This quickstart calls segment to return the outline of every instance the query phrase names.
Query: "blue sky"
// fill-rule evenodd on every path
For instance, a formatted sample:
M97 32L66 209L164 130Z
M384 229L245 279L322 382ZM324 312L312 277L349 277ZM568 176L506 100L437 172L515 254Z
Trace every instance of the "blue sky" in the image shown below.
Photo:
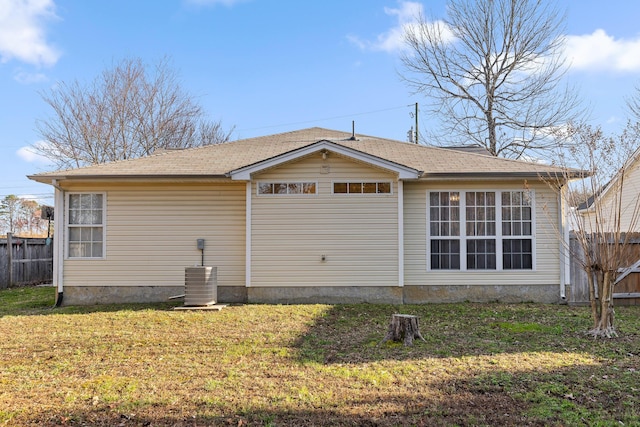
M399 80L400 27L420 10L428 17L443 17L446 1L348 0L301 1L297 0L164 0L146 1L116 0L0 0L0 198L12 193L52 204L52 188L27 180L26 175L53 169L50 165L30 152L28 147L40 141L34 123L51 115L39 93L54 88L57 82L88 82L123 58L138 57L150 65L167 55L183 86L207 111L211 119L220 120L225 128L235 127L233 139L250 137L314 126L350 131L353 119L358 133L403 140L414 121L410 115L419 99ZM640 2L625 0L559 0L558 5L567 10L567 55L572 65L566 77L577 87L585 106L591 109L591 121L613 133L627 120L623 101L640 83ZM420 114L420 129L428 128L431 118Z

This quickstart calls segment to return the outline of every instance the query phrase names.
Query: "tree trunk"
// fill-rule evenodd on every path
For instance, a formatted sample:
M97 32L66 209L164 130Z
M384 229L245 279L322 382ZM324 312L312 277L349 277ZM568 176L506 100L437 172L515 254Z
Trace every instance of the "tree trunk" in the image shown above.
M586 271L588 284L589 296L593 325L594 330L597 326L598 312L596 293L597 279L593 270L588 266L585 271Z
M588 333L595 337L601 337L612 338L618 336L614 326L613 288L615 275L612 271L605 271L602 275L601 283L599 283L599 296L598 315L596 319L596 326Z
M379 344L382 344L390 340L396 341L398 342L403 341L405 346L412 346L414 338L418 338L424 341L426 341L422 336L419 329L418 317L413 315L397 314L393 314L389 326L387 334Z

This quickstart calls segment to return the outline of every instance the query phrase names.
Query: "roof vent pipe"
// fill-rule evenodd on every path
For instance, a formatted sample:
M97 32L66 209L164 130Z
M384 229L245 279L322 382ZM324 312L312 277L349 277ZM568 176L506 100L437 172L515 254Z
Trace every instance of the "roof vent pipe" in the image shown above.
M352 121L352 135L350 139L349 137L349 140L354 141L356 141L355 132L355 121Z

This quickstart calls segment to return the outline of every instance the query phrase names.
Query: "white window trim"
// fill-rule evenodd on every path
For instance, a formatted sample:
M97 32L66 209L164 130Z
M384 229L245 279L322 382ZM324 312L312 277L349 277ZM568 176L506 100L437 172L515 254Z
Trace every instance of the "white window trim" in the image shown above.
M394 193L394 188L393 181L381 180L377 180L339 180L331 181L331 194L339 197L342 196L356 196L354 197L363 196L392 196ZM369 183L388 183L390 187L390 192L388 193L350 193L334 193L334 183L344 183L348 185L354 183L366 184Z
M261 197L311 197L319 195L319 181L301 180L288 180L286 181L270 180L256 182L255 190L256 192L256 196ZM315 193L299 193L293 194L285 193L279 193L263 194L259 192L260 186L262 184L315 184Z
M82 192L65 192L65 237L64 256L65 260L102 260L106 259L106 246L107 226L106 222L107 214L107 196L106 192L95 192L86 191ZM102 245L102 257L69 257L69 235L70 225L69 223L70 195L81 195L83 194L100 194L103 198L102 221L103 234Z
M536 233L537 229L536 218L536 195L533 189L526 190L522 189L468 189L434 188L426 191L426 269L430 272L471 272L475 274L489 274L497 272L520 273L529 273L536 272L537 256ZM432 269L431 264L431 244L432 237L430 231L430 192L458 192L460 196L460 236L433 236L442 239L460 240L460 269ZM466 192L496 192L495 214L496 234L489 236L466 236ZM524 192L529 191L531 198L531 222L532 232L531 236L502 236L502 192ZM496 269L467 269L466 246L467 240L492 239L496 239ZM532 243L532 269L503 269L502 246L503 240L526 239L530 238Z

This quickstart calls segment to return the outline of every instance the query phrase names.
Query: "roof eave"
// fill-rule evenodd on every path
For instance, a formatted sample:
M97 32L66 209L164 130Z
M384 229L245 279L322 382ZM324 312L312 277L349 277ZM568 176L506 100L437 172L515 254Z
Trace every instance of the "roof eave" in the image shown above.
M429 173L427 172L422 175L421 179L427 180L430 179L441 179L445 178L450 179L494 179L517 178L546 179L565 180L577 178L563 173L545 172L443 172Z
M45 175L28 175L27 178L40 183L52 185L54 181L107 181L111 182L118 181L155 181L162 180L173 181L195 180L228 179L226 175L189 175L183 174L179 175L163 174L157 174L153 175L147 174L125 175L52 175L49 174Z

